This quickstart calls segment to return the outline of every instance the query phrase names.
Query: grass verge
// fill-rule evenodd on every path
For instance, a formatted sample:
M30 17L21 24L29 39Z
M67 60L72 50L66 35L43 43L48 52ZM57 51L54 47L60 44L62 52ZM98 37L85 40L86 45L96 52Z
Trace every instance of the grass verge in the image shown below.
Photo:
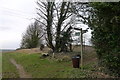
M7 53L3 53L2 56L2 77L5 78L19 78L18 72L16 68L9 60L10 58L8 54Z
M6 53L4 54L3 55L3 74L4 74L6 75L2 76L6 78L7 77L11 78L9 77L18 77L18 74L16 69L14 65L13 65L9 62L9 58L14 58L18 64L20 64L24 67L25 71L32 75L33 78L82 78L91 77L92 69L93 71L93 65L96 63L92 61L92 62L83 66L84 68L84 70L72 68L72 62L70 61L59 61L54 59L44 58L45 59L40 58L41 54L33 54L17 53ZM9 72L13 74L15 75L13 75L9 74ZM7 76L6 73L6 71L7 72Z

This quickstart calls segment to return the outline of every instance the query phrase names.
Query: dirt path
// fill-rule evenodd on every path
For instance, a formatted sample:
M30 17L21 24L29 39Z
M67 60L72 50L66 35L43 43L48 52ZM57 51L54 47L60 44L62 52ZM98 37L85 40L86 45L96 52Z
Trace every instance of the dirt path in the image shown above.
M22 67L19 63L18 65L14 59L10 59L11 63L16 66L17 69L19 73L20 78L31 78L31 75L27 74L24 69L23 66Z

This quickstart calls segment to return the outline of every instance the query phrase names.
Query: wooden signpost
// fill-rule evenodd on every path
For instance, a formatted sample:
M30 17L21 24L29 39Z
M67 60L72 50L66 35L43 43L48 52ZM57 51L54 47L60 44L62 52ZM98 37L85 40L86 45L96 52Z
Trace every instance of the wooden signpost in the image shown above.
M81 57L81 61L79 62L81 62L80 67L81 65L81 69L83 69L83 34L87 32L88 30L87 31L88 27L86 30L82 30L82 28L78 29L80 28L74 28L75 30L79 30L81 34L80 35L81 47L81 55L80 53ZM78 35L77 34L77 36L78 36Z

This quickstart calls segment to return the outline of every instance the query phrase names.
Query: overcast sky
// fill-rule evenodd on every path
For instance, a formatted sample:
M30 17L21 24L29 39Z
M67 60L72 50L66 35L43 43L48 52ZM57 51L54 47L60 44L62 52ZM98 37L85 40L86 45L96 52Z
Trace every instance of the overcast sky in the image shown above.
M37 0L0 0L0 50L1 48L4 49L14 49L19 48L21 39L22 39L22 33L25 32L26 29L28 25L32 22L31 18L34 18L36 15L36 8L35 10L36 5L35 1Z
M35 2L37 1L35 0L0 0L0 49L15 49L20 47L20 43L22 38L22 33L25 32L25 31L29 24L33 22L34 21L30 19L32 18L35 18L36 16L36 9L35 9L37 6ZM90 37L90 35L86 35L88 36L89 39ZM91 32L87 33L90 34L90 33Z

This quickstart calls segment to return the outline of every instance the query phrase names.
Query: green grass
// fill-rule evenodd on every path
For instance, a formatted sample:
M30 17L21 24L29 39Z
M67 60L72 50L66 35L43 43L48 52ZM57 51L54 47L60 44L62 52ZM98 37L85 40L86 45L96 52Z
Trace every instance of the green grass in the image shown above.
M7 53L3 53L2 58L2 76L6 78L18 78L19 77L18 72L15 66L12 64L11 63L9 60L10 58Z
M13 65L9 62L9 58L14 58L18 64L20 64L24 67L25 71L32 75L33 78L82 78L89 77L89 74L92 72L90 71L92 68L92 64L93 66L94 62L90 63L91 64L84 65L84 70L72 68L72 62L70 61L60 61L53 59L43 58L45 59L40 58L40 54L32 54L16 53L4 53L3 56L3 74L6 74L2 77L18 77L18 73L14 65ZM10 72L11 74L8 73ZM15 75L10 75L13 74Z
M0 74L2 71L2 53L0 51Z
M0 50L0 78L2 78L2 54Z

